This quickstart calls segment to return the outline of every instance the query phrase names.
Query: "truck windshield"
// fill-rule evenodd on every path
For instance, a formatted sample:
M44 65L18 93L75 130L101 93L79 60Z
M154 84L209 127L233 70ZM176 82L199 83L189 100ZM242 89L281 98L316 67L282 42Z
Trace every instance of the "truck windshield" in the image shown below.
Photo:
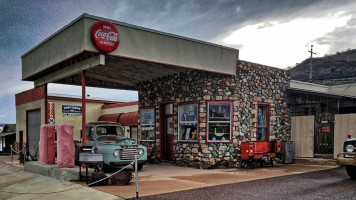
M123 137L124 135L122 128L119 126L97 126L96 128L96 132L98 136L113 135Z

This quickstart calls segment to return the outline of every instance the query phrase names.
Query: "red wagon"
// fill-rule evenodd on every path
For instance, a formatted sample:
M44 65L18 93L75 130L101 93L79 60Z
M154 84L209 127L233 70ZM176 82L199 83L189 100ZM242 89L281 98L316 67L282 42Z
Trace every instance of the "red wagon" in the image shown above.
M273 161L274 161L276 157L280 157L281 151L281 141L273 140L271 141L254 141L242 142L241 145L241 155L242 167L251 168L253 168L257 166L273 166Z

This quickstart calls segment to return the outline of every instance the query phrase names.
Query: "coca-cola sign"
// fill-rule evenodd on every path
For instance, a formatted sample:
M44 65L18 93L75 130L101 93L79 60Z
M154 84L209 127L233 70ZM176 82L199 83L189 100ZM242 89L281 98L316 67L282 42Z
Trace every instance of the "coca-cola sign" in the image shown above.
M101 51L107 53L109 53L115 50L116 50L119 45L120 42L119 33L115 26L111 23L107 21L97 21L93 26L91 30L91 36L94 43L97 48Z
M48 102L48 109L47 107L48 111L48 123L53 124L55 123L55 102Z

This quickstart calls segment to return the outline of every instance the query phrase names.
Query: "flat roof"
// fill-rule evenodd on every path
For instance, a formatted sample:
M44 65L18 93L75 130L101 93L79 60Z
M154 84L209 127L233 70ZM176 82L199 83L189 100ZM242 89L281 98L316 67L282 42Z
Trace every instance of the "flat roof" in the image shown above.
M319 95L332 97L337 98L345 97L350 98L356 98L356 94L349 94L337 93L330 90L335 86L329 86L312 83L306 82L301 81L291 80L290 84L290 88L289 90L291 91L308 94L314 94ZM343 88L347 88L345 84Z
M80 85L80 74L82 70L88 71L89 86L107 88L137 90L137 83L188 71L186 70L199 70L232 75L236 75L236 68L239 50L211 43L163 32L126 23L91 15L85 13L22 55L22 76L23 80L34 81L36 86L48 83L62 83L67 84ZM97 22L102 20L109 21L116 27L119 32L120 42L119 47L114 51L110 53L101 53L92 41L90 32L93 25Z

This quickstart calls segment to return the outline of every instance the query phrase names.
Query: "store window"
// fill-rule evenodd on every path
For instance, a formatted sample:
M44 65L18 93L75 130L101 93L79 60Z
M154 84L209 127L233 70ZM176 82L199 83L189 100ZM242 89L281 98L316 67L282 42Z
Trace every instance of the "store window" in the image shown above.
M258 104L257 124L257 140L260 141L269 140L269 131L268 127L270 119L270 108L269 104Z
M135 139L137 142L138 137L137 139L138 131L138 127L136 126L130 126L130 138Z
M198 104L184 104L186 105L181 105L179 106L178 115L178 121L179 125L178 129L179 135L179 141L187 141L196 142L198 139Z
M140 137L141 135L141 141L153 141L155 138L155 130L154 132L155 127L154 122L155 122L154 115L154 110L153 108L151 109L141 109L140 112L140 120L141 132Z
M207 124L207 134L208 142L230 142L231 140L231 133L232 125L231 118L232 103L230 102L208 102Z

